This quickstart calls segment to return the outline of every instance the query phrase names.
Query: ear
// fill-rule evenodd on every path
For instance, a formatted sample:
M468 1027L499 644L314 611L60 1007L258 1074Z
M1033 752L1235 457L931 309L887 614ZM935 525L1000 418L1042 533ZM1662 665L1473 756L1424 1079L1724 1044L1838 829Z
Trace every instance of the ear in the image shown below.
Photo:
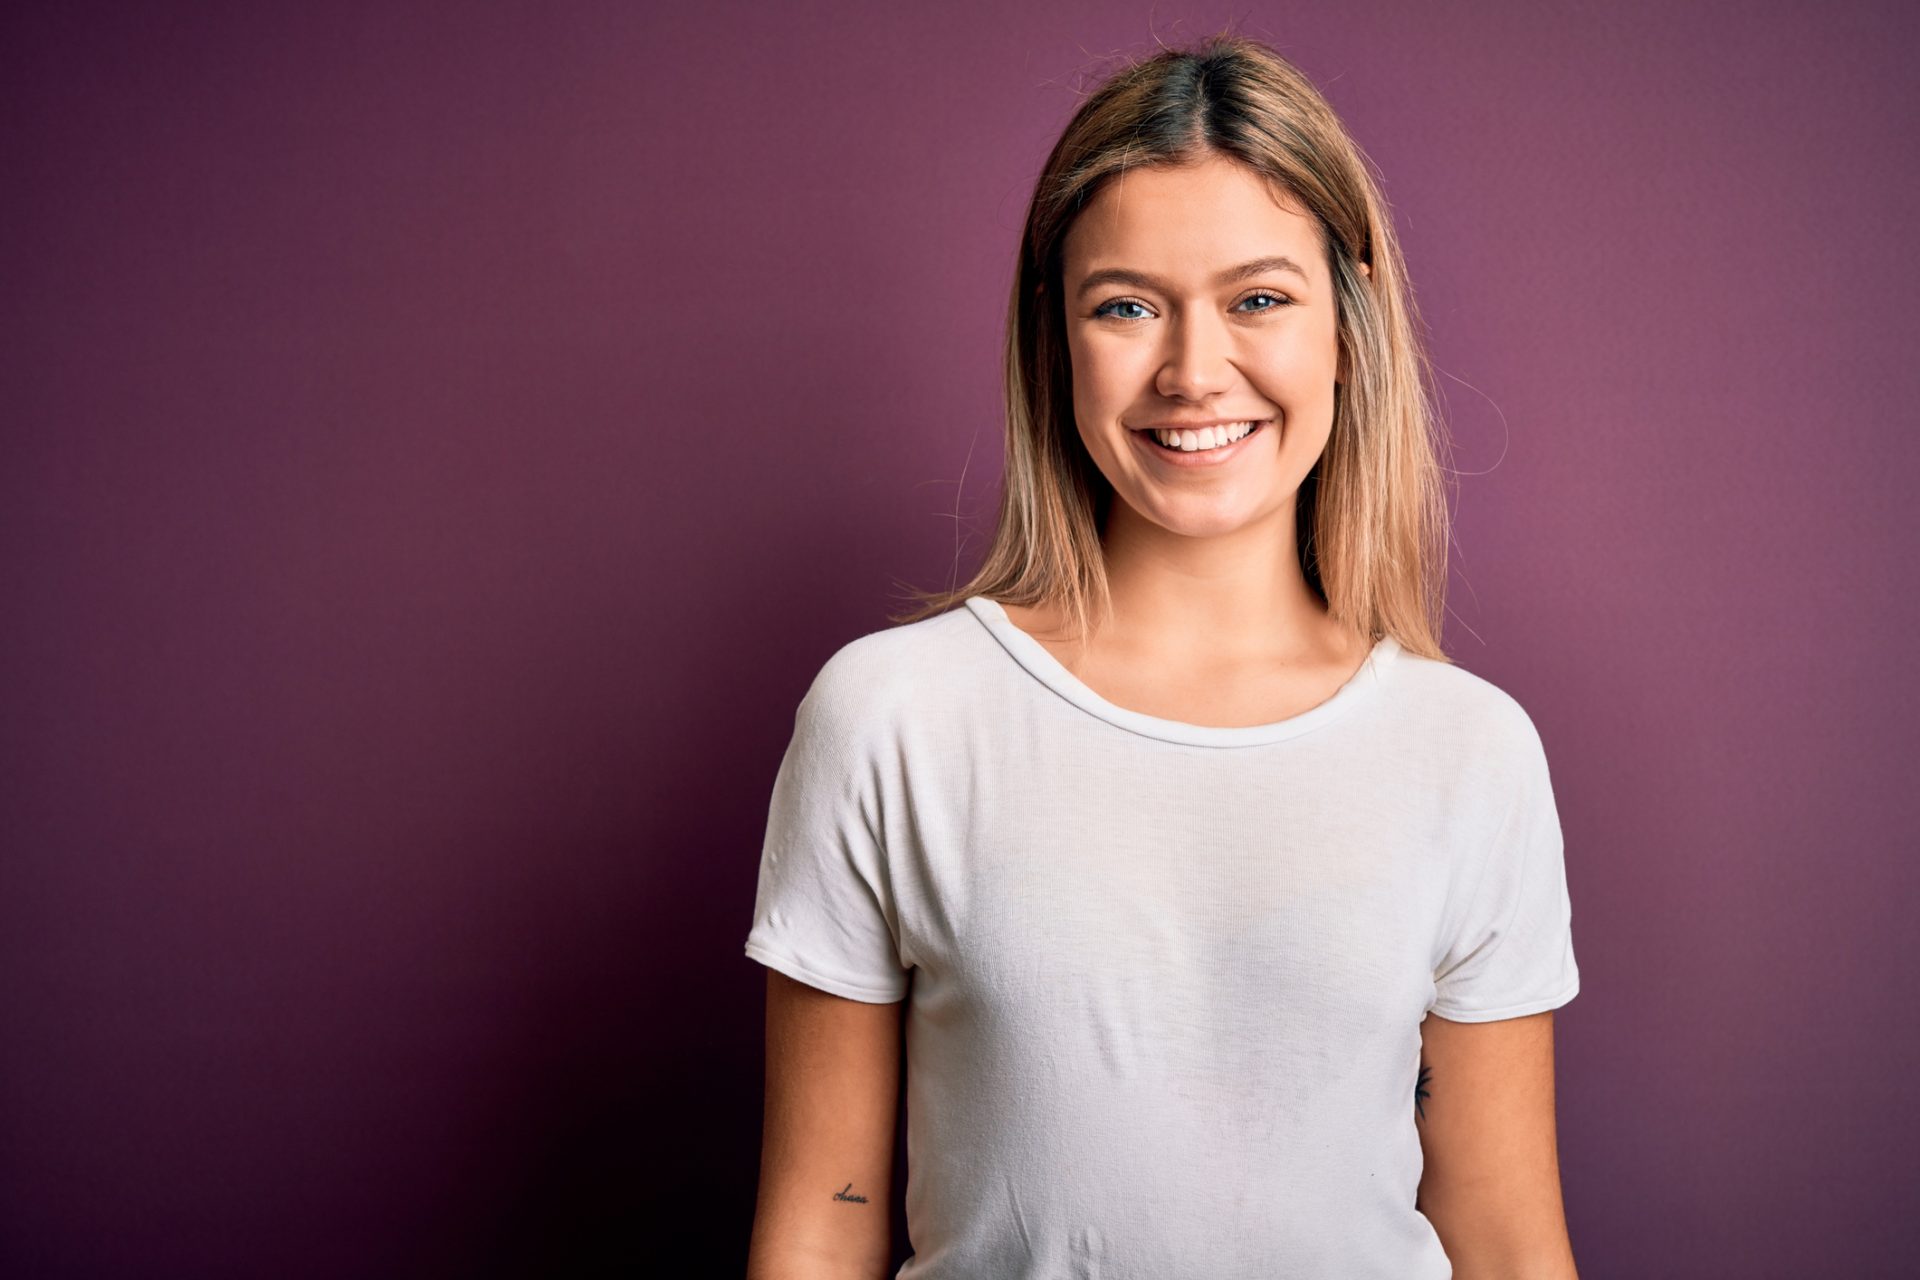
M1358 263L1361 273L1370 278L1370 264L1364 261Z

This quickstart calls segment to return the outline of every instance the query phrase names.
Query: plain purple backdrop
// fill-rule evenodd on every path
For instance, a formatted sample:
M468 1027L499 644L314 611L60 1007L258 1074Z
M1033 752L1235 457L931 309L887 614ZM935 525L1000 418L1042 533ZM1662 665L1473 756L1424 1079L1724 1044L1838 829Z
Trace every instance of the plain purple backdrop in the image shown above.
M1916 1264L1916 839L1913 518L1916 466L1916 9L1907 5L1392 3L1239 6L1062 3L949 5L10 5L0 24L5 249L0 253L5 847L0 907L0 1271L30 1277L446 1276L613 1273L694 1246L679 1274L740 1274L758 1175L763 969L743 956L769 790L799 696L823 659L922 587L952 582L985 548L999 476L999 331L1023 206L1047 147L1109 59L1238 24L1313 75L1382 171L1432 335L1459 467L1448 651L1527 706L1549 749L1565 836L1584 993L1558 1017L1562 1181L1583 1278L1906 1274Z

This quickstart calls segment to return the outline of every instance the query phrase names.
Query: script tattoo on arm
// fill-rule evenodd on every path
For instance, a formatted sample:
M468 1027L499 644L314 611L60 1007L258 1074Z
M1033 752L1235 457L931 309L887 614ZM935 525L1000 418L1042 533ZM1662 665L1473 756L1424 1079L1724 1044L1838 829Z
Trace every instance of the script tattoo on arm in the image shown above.
M868 1199L866 1196L850 1194L851 1182L846 1187L834 1194L833 1199L843 1201L866 1203Z

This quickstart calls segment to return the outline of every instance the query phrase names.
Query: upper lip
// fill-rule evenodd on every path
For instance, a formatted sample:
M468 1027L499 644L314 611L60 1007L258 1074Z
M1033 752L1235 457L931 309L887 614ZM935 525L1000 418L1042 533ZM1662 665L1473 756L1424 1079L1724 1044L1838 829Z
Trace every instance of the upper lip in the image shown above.
M1237 424L1243 422L1263 422L1268 419L1258 416L1222 418L1192 421L1174 420L1145 424L1131 429L1138 431L1153 430L1196 430L1208 427Z

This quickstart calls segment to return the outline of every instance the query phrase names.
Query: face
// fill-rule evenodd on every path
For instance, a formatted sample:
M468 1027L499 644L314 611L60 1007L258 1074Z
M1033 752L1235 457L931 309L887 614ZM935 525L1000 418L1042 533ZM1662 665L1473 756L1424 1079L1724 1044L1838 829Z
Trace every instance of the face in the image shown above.
M1081 440L1116 493L1110 519L1141 519L1183 536L1211 536L1257 527L1264 534L1283 522L1289 538L1296 490L1326 446L1333 418L1338 353L1333 285L1316 226L1308 214L1239 162L1214 156L1183 168L1136 168L1109 181L1078 216L1063 245L1063 289L1075 417ZM1153 428L1216 423L1212 432L1174 437L1175 448L1161 444Z

